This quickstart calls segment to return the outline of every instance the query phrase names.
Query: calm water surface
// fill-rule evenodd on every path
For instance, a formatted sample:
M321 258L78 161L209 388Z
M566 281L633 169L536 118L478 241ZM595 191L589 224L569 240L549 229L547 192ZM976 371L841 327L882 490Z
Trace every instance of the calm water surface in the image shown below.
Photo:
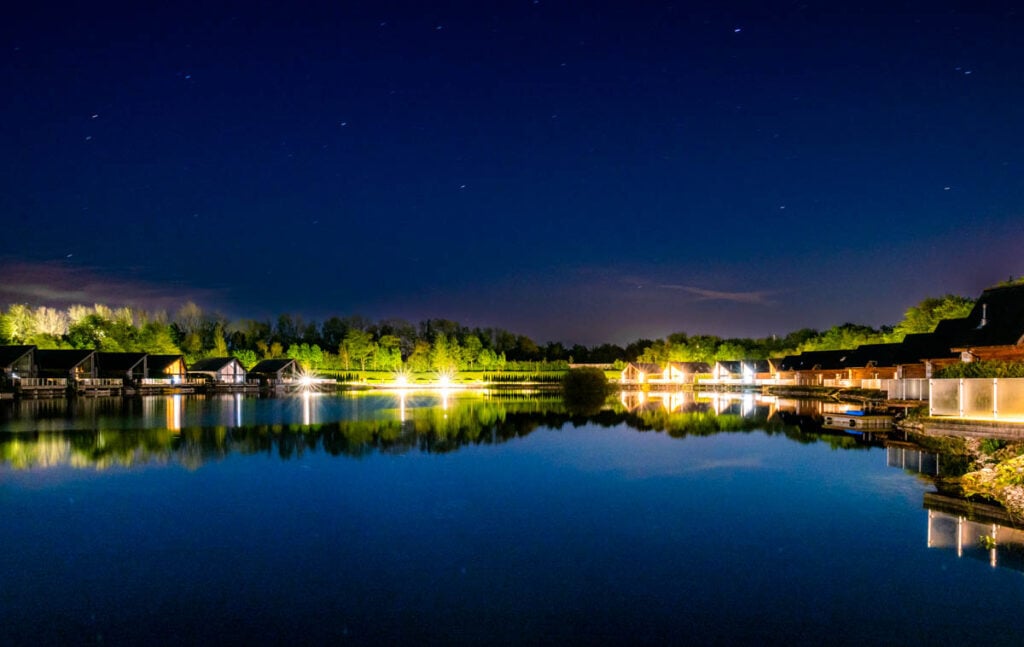
M973 535L954 542L958 519L924 509L923 496L936 488L920 471L935 473L935 456L799 430L777 402L618 402L598 412L569 414L556 399L387 394L274 399L194 397L3 403L0 419L0 644L254 643L523 642L887 644L1019 643L1024 579L1009 543L996 558Z

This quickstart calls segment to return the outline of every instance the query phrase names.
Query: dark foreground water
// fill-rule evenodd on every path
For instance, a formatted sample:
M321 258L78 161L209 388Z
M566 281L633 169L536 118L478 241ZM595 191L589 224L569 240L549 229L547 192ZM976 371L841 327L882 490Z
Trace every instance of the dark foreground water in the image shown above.
M74 404L5 403L0 437L0 644L234 644L484 642L488 643L869 644L1019 644L1024 581L1009 544L999 555L980 544L977 527L922 506L932 481L914 471L935 472L934 456L802 432L772 404L683 402L672 415L658 402L571 414L557 401L385 395L272 400L178 398Z

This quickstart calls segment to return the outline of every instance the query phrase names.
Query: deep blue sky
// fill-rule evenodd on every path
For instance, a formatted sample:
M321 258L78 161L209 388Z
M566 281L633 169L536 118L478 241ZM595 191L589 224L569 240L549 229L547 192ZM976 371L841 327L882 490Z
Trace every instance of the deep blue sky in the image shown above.
M417 3L161 3L19 6L0 23L0 146L0 302L122 301L173 308L188 298L233 316L361 314L374 319L444 317L472 325L504 327L538 339L590 343L662 336L671 332L764 335L851 321L875 325L898 322L904 309L926 296L953 292L967 295L1024 270L1024 13L1006 2L971 10L971 3L837 8L833 2L726 3L524 1L509 2Z

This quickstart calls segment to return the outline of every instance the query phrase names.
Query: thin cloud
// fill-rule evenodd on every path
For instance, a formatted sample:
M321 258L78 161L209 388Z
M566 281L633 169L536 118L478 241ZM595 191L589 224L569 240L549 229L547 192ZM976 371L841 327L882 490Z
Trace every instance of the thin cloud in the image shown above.
M8 262L0 264L0 307L15 303L27 303L34 306L64 307L75 304L88 305L98 303L114 306L126 305L151 310L175 310L188 301L214 303L218 298L214 290L189 288L110 276L90 268L55 262L46 263Z
M701 301L727 301L731 302L761 305L772 305L770 298L772 292L766 291L757 291L735 292L708 289L684 285L662 284L657 287L665 289L684 291L697 297Z

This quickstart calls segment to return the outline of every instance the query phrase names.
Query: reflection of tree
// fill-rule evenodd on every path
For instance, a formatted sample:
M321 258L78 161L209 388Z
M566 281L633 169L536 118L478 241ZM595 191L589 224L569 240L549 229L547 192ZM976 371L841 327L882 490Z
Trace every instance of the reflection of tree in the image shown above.
M225 426L184 428L179 432L163 429L0 433L0 461L18 470L63 465L101 469L150 463L174 463L192 469L232 454L276 456L283 461L322 451L330 456L361 457L376 453L399 454L413 451L429 453L448 453L466 446L499 444L529 435L540 427L555 430L587 426L628 427L644 432L663 432L674 438L760 431L770 434L781 434L799 443L827 442L831 447L846 449L865 446L855 438L841 434L820 434L798 425L792 417L777 414L770 417L766 407L756 407L746 416L735 413L716 413L704 404L681 411L671 412L662 407L629 411L617 405L590 414L568 409L558 397L527 397L505 394L487 399L452 400L448 405L410 407L404 421L398 419L397 411L384 411L388 418L338 422L318 425L274 424L230 428ZM137 416L135 409L119 413ZM102 423L103 418L91 418Z

